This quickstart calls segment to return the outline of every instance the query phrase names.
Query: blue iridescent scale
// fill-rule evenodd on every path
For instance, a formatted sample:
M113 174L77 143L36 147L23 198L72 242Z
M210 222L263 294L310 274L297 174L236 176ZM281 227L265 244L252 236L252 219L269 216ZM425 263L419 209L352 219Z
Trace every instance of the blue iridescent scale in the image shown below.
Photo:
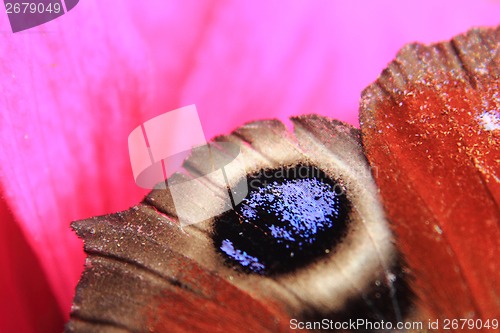
M289 272L308 264L331 251L344 235L348 221L349 204L342 187L338 182L330 178L323 172L314 167L299 165L293 170L279 170L263 172L247 177L249 192L245 199L232 210L215 219L214 243L229 265L246 272L269 275ZM292 178L283 178L282 175L296 175ZM301 172L296 172L299 167Z

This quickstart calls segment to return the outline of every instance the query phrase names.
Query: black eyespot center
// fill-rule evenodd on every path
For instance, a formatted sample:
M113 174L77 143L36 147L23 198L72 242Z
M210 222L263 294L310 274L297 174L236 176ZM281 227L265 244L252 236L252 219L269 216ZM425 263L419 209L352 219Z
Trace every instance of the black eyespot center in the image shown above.
M273 169L264 169L241 180L247 182L249 190L245 199L232 210L226 212L215 218L213 237L215 247L229 266L244 272L265 275L272 275L288 273L307 265L335 250L335 246L343 239L347 232L351 205L346 195L346 189L340 180L333 179L317 167L303 164Z

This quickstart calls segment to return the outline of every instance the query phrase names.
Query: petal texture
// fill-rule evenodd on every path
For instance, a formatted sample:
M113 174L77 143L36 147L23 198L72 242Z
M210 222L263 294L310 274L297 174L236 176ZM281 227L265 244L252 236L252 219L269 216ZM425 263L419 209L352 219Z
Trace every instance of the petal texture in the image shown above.
M232 1L195 1L171 2L153 0L146 2L96 1L86 0L60 18L26 32L11 34L7 19L0 22L0 143L0 179L8 205L39 260L61 308L69 309L75 285L83 267L82 245L69 229L69 221L125 209L140 199L145 193L135 186L129 164L126 140L130 131L145 120L180 106L197 103L207 137L230 130L251 119L276 117L315 112L356 124L359 92L371 82L404 43L416 40L426 42L447 38L474 25L497 24L498 2L423 1L416 7L393 1L369 2L362 6L332 1L282 3L276 0L247 3Z

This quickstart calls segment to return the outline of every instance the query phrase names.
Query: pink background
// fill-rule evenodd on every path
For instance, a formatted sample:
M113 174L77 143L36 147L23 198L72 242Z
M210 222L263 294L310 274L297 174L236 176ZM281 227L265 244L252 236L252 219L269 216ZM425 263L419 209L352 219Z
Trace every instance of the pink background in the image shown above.
M70 221L126 209L141 199L145 192L135 185L129 161L127 139L130 132L144 121L169 110L196 103L207 137L225 133L250 120L276 117L284 119L291 115L316 112L357 125L357 107L361 90L373 81L404 44L417 41L428 43L447 39L474 26L499 24L500 1L467 1L164 1L85 0L61 18L25 32L11 34L6 14L0 13L0 232L0 332L61 332L63 321L67 318L75 287L84 264L82 243L69 229Z

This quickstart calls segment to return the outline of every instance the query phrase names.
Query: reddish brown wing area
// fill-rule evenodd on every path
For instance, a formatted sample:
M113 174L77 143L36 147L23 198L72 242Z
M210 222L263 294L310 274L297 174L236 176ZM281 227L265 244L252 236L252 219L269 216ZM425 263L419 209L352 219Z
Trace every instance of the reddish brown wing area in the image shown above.
M78 286L66 332L254 332L289 332L289 316L276 306L268 302L264 303L257 300L219 276L202 268L199 264L177 251L167 248L164 244L174 245L179 242L194 242L172 223L148 205L141 204L127 211L77 222L73 225L79 236L85 239L85 250L88 255L86 267Z
M191 282L195 284L199 290L195 291L181 288L171 289L165 289L154 301L155 307L153 311L147 309L148 325L150 332L218 332L222 333L229 332L290 332L289 325L289 318L279 307L269 303L263 304L221 278L197 266L191 268L189 275Z
M456 319L465 318L491 319L500 317L500 213L499 209L500 195L500 28L473 30L448 42L430 46L410 45L402 49L397 57L374 83L363 92L360 115L363 143L371 166L376 169L376 181L380 189L383 201L402 251L414 276L413 285L421 307L432 317Z

